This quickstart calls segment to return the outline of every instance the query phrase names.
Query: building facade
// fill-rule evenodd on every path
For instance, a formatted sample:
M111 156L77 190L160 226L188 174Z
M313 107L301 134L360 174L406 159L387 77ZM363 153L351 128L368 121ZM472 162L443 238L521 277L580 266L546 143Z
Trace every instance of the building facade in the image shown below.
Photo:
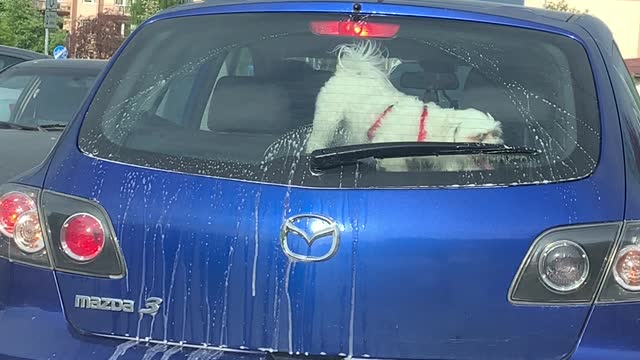
M105 13L126 16L130 0L58 0L58 15L64 19L64 29L71 32L79 21L97 16L98 14ZM38 7L44 11L45 4L45 0L38 0ZM124 25L123 27L123 35L124 33Z

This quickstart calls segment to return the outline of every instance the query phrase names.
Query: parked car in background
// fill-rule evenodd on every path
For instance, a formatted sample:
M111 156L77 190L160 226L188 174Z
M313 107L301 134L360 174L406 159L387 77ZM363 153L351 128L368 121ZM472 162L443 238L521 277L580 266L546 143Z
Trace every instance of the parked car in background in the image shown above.
M0 70L12 65L25 61L33 60L38 59L47 59L52 57L41 53L35 52L28 50L12 47L0 45Z
M52 57L40 53L18 48L0 45L0 71L16 64L27 61L39 59L47 59ZM12 97L17 97L18 90L10 87L2 87L0 90L0 98L5 99ZM3 117L2 113L7 108L0 105L0 118Z
M94 60L44 60L28 61L13 65L0 73L0 184L43 161L64 128L71 119L94 83L97 76L103 69L106 62Z
M640 359L640 97L608 28L592 15L563 13L485 2L449 0L317 1L209 0L164 10L137 28L114 58L44 163L0 188L0 359L147 359L292 360L359 359L621 360ZM453 142L431 141L426 130L434 112L445 111L453 118L472 107L501 121L504 144L484 144L480 138L461 137ZM326 130L322 116L369 116L371 129L385 130L384 115L408 104L417 104L397 129L408 142L370 142L370 132L331 127L321 148L308 152L309 133ZM370 58L373 47L360 52L339 46L374 38L389 58ZM442 155L442 159L467 160L471 167L434 167L421 161ZM379 160L411 159L390 170L379 167ZM467 118L441 126L455 137ZM335 95L319 109L316 100L328 91ZM22 143L13 145L18 153L30 148ZM342 63L336 53L350 56Z

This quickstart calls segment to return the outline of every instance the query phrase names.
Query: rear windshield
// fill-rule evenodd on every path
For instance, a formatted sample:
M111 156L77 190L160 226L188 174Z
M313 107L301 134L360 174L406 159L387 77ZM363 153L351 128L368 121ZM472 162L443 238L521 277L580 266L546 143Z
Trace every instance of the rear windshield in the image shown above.
M95 69L51 68L11 68L0 74L0 121L7 121L24 125L36 126L68 123L78 109L94 82L99 70Z
M583 47L571 38L539 31L471 22L403 17L371 16L356 24L342 15L297 13L208 15L163 20L152 23L135 35L109 72L86 115L80 138L81 149L93 156L153 168L234 179L313 187L395 187L518 184L562 181L589 176L599 159L600 128L597 101L590 65ZM430 156L370 159L315 171L310 167L313 151L374 143L379 145L398 143L476 143L530 150L522 153L502 154ZM352 36L378 32L376 40Z

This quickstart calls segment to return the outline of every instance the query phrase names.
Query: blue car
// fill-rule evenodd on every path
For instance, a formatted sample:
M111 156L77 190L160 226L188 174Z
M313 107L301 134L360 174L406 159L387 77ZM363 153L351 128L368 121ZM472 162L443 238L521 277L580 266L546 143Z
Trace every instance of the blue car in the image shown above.
M138 27L117 52L44 163L0 187L0 359L397 359L564 359L640 359L640 191L640 99L609 30L597 18L487 2L427 0L289 2L232 0L192 3L162 12ZM334 133L326 147L307 152L306 139L323 124L313 122L317 114L331 109L315 102L340 65L335 50L341 45L368 41L381 44L387 57L380 65L399 97L410 96L427 104L425 108L476 109L502 123L502 143L475 141L430 141L374 142L344 126ZM364 112L377 101L386 106L387 98L361 100L362 85L338 89L353 115ZM483 167L432 167L430 160L440 156L453 162L482 160ZM378 165L386 159L404 159L405 167L390 169ZM412 140L418 125L405 129Z

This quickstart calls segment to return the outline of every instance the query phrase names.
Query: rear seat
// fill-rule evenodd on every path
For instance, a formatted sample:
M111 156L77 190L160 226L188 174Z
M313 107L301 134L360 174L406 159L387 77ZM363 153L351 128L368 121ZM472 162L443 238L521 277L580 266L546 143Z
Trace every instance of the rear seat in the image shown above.
M494 83L476 71L472 71L465 86L463 98L461 102L461 108L473 108L489 113L497 120L503 123L504 139L507 144L519 146L534 146L541 141L535 139L540 136L546 145L558 149L546 151L566 152L575 147L576 128L571 119L562 116L562 111L534 97L528 98L519 90L514 90L513 99L509 97L508 89L503 85ZM531 84L527 90L543 98L554 99L558 90L538 84L536 89ZM520 110L514 102L519 102Z
M504 135L504 139L507 144L526 145L526 133L524 123L523 116L509 97L505 89L493 83L480 74L476 71L472 71L467 80L460 105L461 109L473 108L481 111L490 113L496 120L502 123Z
M311 124L315 113L315 104L317 96L320 90L333 74L328 71L320 71L316 70L310 65L304 62L297 60L283 60L274 64L269 73L269 78L275 83L282 85L288 93L291 100L291 114L296 123L296 127Z
M459 89L459 83L455 74L450 73L423 72L406 72L401 75L399 83L403 89L421 90L420 99L425 103L433 102L444 108L452 107L457 108L457 103L447 98L444 91Z
M220 79L211 101L208 120L208 127L211 131L180 127L158 118L151 119L128 140L132 144L145 144L144 149L166 153L171 144L179 144L180 155L199 158L217 158L221 160L232 160L250 163L257 163L263 160L265 150L284 133L293 127L290 109L291 104L286 90L270 81L254 77L238 77L228 76Z
M262 159L262 155L269 145L293 127L293 119L291 115L291 103L287 91L282 87L268 80L255 77L226 77L221 79L212 97L209 115L208 127L216 136L216 150L232 154L235 159L240 151L247 161L254 162Z

